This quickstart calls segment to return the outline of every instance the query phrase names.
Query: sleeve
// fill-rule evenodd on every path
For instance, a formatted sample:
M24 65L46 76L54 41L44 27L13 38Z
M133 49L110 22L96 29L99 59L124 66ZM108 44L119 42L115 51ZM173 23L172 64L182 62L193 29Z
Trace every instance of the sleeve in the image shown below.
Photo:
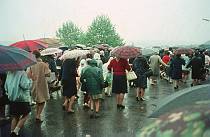
M188 68L192 66L192 58L187 65L186 68Z
M136 65L136 58L133 62L132 67L133 65L132 69L133 67L133 71L136 71L137 66Z
M45 75L46 75L50 74L50 70L48 65L45 63L44 66L44 71Z
M160 56L158 57L159 59L159 61L162 65L167 66L162 60Z
M25 73L23 73L21 77L20 82L19 84L22 89L27 90L31 89L32 87L32 80L28 78L27 74Z
M131 68L127 60L125 60L125 69L129 71L131 70Z
M113 66L113 61L112 61L108 64L107 68L110 72Z

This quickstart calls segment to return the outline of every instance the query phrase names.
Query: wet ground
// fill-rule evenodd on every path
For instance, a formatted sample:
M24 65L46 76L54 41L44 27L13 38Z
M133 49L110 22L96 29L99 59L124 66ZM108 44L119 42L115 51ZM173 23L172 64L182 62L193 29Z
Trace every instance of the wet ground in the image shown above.
M125 109L121 111L117 109L114 95L111 97L106 97L101 103L100 118L94 119L90 119L90 114L89 110L83 108L82 104L83 102L83 97L82 93L79 99L75 104L74 108L76 113L72 114L68 114L62 110L62 97L60 91L53 93L50 100L48 101L44 110L43 117L44 122L40 124L35 123L34 114L34 108L31 114L29 119L21 132L21 137L85 137L89 135L92 137L137 137L140 130L143 126L149 122L154 120L146 117L153 112L156 107L157 102L167 96L182 89L186 88L190 86L191 81L189 80L187 84L182 84L178 90L174 90L173 85L164 80L160 80L156 86L147 85L146 94L147 101L143 101L137 102L134 88L130 88L129 92L124 99ZM1 126L1 131L2 137L6 137L9 136L9 124L4 124L6 125Z

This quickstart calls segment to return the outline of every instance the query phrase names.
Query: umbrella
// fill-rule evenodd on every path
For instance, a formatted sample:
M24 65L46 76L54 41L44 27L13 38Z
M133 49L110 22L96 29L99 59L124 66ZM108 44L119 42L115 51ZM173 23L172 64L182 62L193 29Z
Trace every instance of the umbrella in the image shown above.
M68 48L67 46L62 46L58 48L61 49L64 53L64 51L69 49Z
M99 45L98 45L95 47L101 50L109 49L110 46L107 44L101 44Z
M147 56L149 56L155 54L157 52L155 50L147 48L143 48L142 50L141 48L142 55Z
M32 52L35 50L37 50L44 49L48 47L47 45L39 41L35 40L23 40L25 41L20 41L12 44L9 46L17 47L23 49L27 51Z
M49 55L53 55L57 53L61 53L64 52L60 49L56 48L48 48L43 50L42 49L41 54L42 56Z
M76 44L76 47L84 49L85 47L86 49L86 45L78 44Z
M50 38L41 38L36 40L39 41L42 43L46 44L48 47L53 48L57 48L61 46L62 46L59 40L60 39Z
M195 104L183 107L175 110L162 116L146 126L142 128L139 137L209 137L210 135L210 102L206 103L208 104Z
M157 108L155 110L149 117L154 117L152 118L158 117L163 114L167 112L172 111L172 110L185 105L189 105L196 101L204 101L210 99L210 95L209 91L210 87L210 84L205 84L207 85L202 85L188 88L188 89L181 90L177 92L172 94L173 95L168 96L160 101L157 105Z
M174 54L193 54L194 51L190 48L179 48L175 50Z
M0 70L1 74L3 72L17 70L23 70L32 65L36 63L36 59L34 55L33 54L23 50L15 47L5 46L0 46Z
M88 50L82 50L74 49L76 50L66 51L64 53L60 58L62 60L68 59L71 58L75 58L83 56L88 54L89 53L91 52Z
M127 59L131 58L135 58L136 57L141 53L139 48L131 46L123 46L115 48L111 51L111 55L121 58Z

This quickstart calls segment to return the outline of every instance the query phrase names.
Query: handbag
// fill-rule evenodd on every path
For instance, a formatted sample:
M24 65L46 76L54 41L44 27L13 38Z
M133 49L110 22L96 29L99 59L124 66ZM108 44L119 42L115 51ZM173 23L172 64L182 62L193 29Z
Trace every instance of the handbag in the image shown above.
M153 75L153 73L152 69L148 69L145 73L146 77L149 77Z
M81 85L81 91L86 91L87 93L87 84L84 80Z
M126 77L128 81L137 79L137 76L134 71L126 71Z

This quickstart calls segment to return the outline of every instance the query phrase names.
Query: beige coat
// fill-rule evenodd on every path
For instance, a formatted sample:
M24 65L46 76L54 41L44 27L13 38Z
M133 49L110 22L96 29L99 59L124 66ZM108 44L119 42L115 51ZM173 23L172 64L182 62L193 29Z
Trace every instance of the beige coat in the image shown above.
M30 70L33 76L37 80L33 81L32 94L32 96L35 102L36 101L38 103L42 103L46 101L50 98L49 95L48 83L47 82L46 75L49 75L50 71L50 70L47 64L43 62L42 61L41 59L37 59L37 64L36 64L32 66L31 66Z
M149 64L153 72L153 75L159 77L160 71L160 64L163 64L165 66L167 65L164 63L159 55L152 55L149 60L150 64Z

